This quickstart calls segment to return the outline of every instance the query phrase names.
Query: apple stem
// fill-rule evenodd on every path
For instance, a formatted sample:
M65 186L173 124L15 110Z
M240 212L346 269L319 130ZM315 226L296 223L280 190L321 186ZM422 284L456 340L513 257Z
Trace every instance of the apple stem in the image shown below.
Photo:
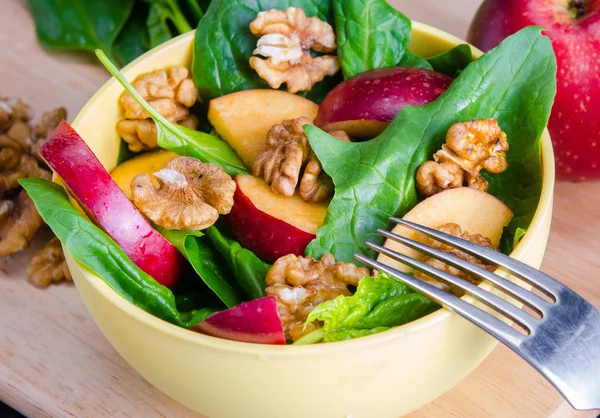
M584 0L569 0L568 7L569 10L576 20L586 15L587 11L587 2Z

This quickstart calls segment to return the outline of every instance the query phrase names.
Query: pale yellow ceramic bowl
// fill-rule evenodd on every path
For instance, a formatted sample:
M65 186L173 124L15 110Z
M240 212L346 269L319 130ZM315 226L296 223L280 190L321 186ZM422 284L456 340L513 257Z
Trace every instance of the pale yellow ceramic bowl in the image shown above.
M151 383L179 402L211 418L292 418L360 418L399 417L429 402L454 386L484 360L497 343L492 337L457 315L443 309L409 324L375 335L344 342L306 346L272 346L243 343L214 338L183 329L156 318L131 304L112 290L98 277L78 264L67 254L68 264L79 292L88 310L106 337L129 364ZM74 126L109 171L115 167L119 146L115 124L120 117L117 100L123 89L116 80L110 79L86 104L74 121ZM539 268L545 251L550 227L554 177L553 154L547 131L542 140L544 185L540 204L530 229L512 256ZM138 74L166 66L191 64L194 33L188 33L151 51L127 67L124 72L130 81ZM439 30L414 22L410 49L417 54L427 56L449 49L462 41Z

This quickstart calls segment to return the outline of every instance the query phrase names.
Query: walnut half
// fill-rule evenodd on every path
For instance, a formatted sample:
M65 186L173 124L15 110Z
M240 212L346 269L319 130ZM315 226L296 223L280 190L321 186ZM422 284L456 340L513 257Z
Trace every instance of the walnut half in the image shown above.
M431 196L446 189L460 187L466 184L470 188L487 191L488 183L479 173L483 169L493 174L499 174L507 169L506 152L509 148L506 135L501 129L496 119L480 119L466 122L457 123L451 126L446 135L446 142L438 152L433 156L434 161L425 162L418 170L416 176L416 183L418 191L425 196Z
M72 279L62 250L60 241L57 237L53 237L47 244L35 254L27 268L28 281L35 286L40 287L46 287L53 283L62 281L64 279L71 281Z
M337 49L335 33L331 25L315 17L308 18L303 10L299 8L291 7L284 11L276 9L260 12L257 17L250 25L250 31L259 38L254 54L266 57L265 59L254 56L250 58L250 65L272 88L277 89L285 82L290 93L295 93L299 91L310 91L314 85L326 76L332 76L340 70L339 59L334 55L325 55L313 57L309 51L334 54Z
M304 329L305 322L312 309L322 302L333 299L340 295L351 296L348 285L357 286L361 278L369 275L369 269L348 263L336 262L332 254L325 254L319 261L309 257L302 257L291 254L278 259L267 273L266 282L269 286L266 290L266 294L277 296L278 310L283 323L286 339L295 341L316 328L319 324L311 323Z
M467 231L463 231L459 225L453 223L449 223L436 228L440 231L469 241L488 248L497 250L492 244L490 239L479 234L470 235ZM477 258L453 247L439 242L435 240L427 238L425 244L453 255L492 272L496 269L494 266L486 264ZM429 265L452 275L469 281L475 284L479 284L479 281L474 278L470 275L458 269L432 257L426 256L421 260ZM415 272L415 277L422 279L445 291L450 291L462 297L463 292L459 289L436 280L425 274L420 272Z
M169 162L164 169L154 173L158 188L148 174L139 174L131 181L132 197L134 203L142 213L155 223L168 229L179 230L201 230L207 228L215 223L219 215L229 213L233 205L233 197L236 185L232 178L216 165L204 163L197 159L189 157L176 157Z
M268 132L265 147L259 155L253 166L253 174L258 177L263 177L273 192L287 196L292 196L300 182L300 196L307 202L318 202L328 199L333 193L333 184L330 177L322 171L322 166L311 148L303 128L305 124L310 124L310 120L306 116L294 119L285 120L280 124L274 125ZM350 142L348 135L342 131L332 131L331 135L343 141Z

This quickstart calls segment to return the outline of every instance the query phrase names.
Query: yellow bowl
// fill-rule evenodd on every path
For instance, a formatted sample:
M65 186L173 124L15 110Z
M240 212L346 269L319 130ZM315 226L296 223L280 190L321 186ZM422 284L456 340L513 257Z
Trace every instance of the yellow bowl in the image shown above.
M177 327L152 316L125 300L112 290L98 277L78 264L67 253L67 261L78 290L88 310L106 337L129 364L151 383L179 402L212 418L259 417L263 418L368 417L397 417L416 409L443 394L471 372L495 348L496 340L461 317L443 309L411 323L379 334L350 341L309 346L269 346L235 342L202 335ZM123 89L115 79L110 79L87 103L72 123L108 170L114 169L120 140L114 125L121 116L117 100ZM541 200L532 225L512 256L539 268L545 251L550 227L554 178L553 154L549 137L546 131L542 141L544 182ZM141 73L168 66L191 64L194 33L187 33L153 50L129 65L123 72L130 80ZM411 51L425 56L449 49L463 41L415 21L410 46Z

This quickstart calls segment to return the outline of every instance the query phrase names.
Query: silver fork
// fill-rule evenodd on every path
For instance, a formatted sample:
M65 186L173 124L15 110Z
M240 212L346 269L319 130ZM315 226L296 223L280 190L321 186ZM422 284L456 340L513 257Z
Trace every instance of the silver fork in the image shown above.
M576 410L600 409L600 311L577 294L548 275L498 252L442 232L397 218L389 218L393 222L421 233L440 242L457 248L482 260L505 270L543 292L552 302L545 299L502 277L451 254L386 230L377 230L381 235L443 262L480 279L487 281L538 313L540 317L532 315L490 292L467 281L437 269L423 262L391 250L385 247L368 242L367 246L376 251L437 279L460 288L486 305L520 325L526 332L522 333L489 313L428 283L360 254L354 256L366 265L392 276L462 316L480 327L516 352L542 374L564 397Z

